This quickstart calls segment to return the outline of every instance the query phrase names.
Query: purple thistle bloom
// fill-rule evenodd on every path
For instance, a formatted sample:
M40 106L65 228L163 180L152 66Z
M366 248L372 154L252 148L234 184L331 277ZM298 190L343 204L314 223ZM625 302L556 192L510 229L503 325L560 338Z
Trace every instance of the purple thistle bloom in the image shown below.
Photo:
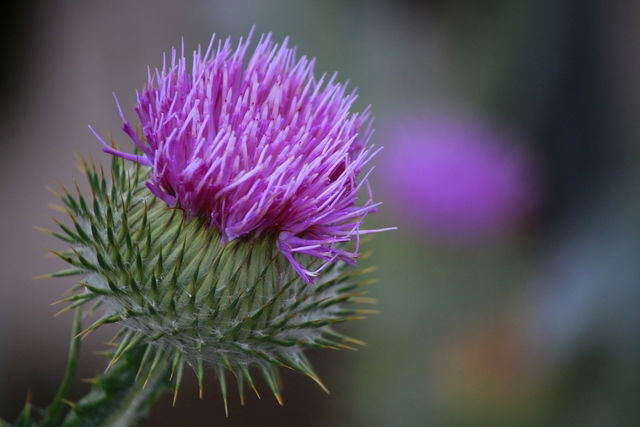
M280 250L299 274L308 282L323 268L338 258L353 264L358 256L359 235L384 230L361 230L362 219L379 206L370 198L361 206L356 205L358 191L368 180L358 178L364 167L377 152L367 143L371 134L371 122L369 108L359 113L349 111L357 97L355 90L347 93L347 85L336 81L336 74L316 79L313 74L314 60L303 56L297 59L295 48L288 48L287 39L280 45L274 43L270 34L261 36L255 51L246 58L252 36L240 41L234 51L229 38L214 45L214 38L203 55L200 48L194 52L190 71L182 48L180 57L173 48L169 64L164 56L162 68L148 73L148 81L142 92L137 92L135 111L141 123L143 138L138 136L118 105L124 131L140 150L141 156L118 151L101 140L106 152L153 168L147 187L170 206L182 208L188 218L203 217L218 230L225 242L248 234L277 233ZM319 269L311 271L295 258L294 254L304 254L324 260ZM349 252L342 243L355 240L355 249Z
M538 199L536 180L537 173L533 160L523 148L519 148L511 136L481 121L465 116L412 112L393 122L385 132L385 138L392 147L382 165L384 179L381 183L393 211L412 230L422 230L431 236L452 244L466 244L498 236L512 228L533 211Z

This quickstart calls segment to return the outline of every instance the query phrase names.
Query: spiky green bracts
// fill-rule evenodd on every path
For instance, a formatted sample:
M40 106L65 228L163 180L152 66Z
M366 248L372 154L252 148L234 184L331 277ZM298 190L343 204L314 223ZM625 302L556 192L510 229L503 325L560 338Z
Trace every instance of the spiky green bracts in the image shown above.
M135 153L121 151L98 136L105 152L115 156L109 173L84 163L92 197L64 191L59 195L72 222L61 223L54 235L70 244L70 249L56 254L72 266L52 276L83 276L65 300L69 309L99 306L103 315L81 333L83 337L104 324L120 324L110 366L114 375L97 378L92 393L79 403L67 420L81 420L85 414L102 414L136 412L135 403L149 401L157 389L144 384L165 384L169 377L177 394L186 365L195 371L202 395L207 370L215 374L226 405L228 382L235 378L242 403L245 387L255 388L254 376L261 375L278 401L282 403L278 371L282 366L303 373L325 388L304 354L310 348L350 348L361 343L334 330L336 323L362 318L373 311L360 308L360 304L373 302L362 288L364 271L346 266L360 258L360 236L381 230L362 230L363 219L380 204L373 201L364 170L377 151L368 142L372 132L369 109L352 112L357 95L334 77L314 77L312 58L297 57L295 49L274 43L270 35L261 36L252 55L247 55L252 35L233 48L229 39L211 43L204 53L198 47L189 70L186 58L174 50L161 68L149 73L144 89L138 92L134 109L141 124L136 132L118 104L124 131L138 149ZM368 189L368 198L359 205L358 194Z
M110 366L125 358L129 352L143 352L137 370L137 381L144 383L164 369L170 377L177 394L185 366L190 366L196 374L201 391L206 381L205 370L214 372L226 404L228 380L235 378L241 401L246 386L255 389L254 375L262 375L278 402L282 403L278 374L280 366L293 369L311 378L324 388L304 353L309 348L351 348L361 342L336 332L333 327L337 323L362 318L372 311L358 308L360 304L373 302L361 287L371 282L363 279L366 269L354 269L339 261L323 271L314 285L309 285L291 266L278 248L276 236L267 234L248 236L222 243L218 231L198 217L187 220L182 209L171 208L151 193L144 184L151 170L138 164L127 166L122 159L114 157L109 175L92 165L82 164L92 193L86 198L79 189L73 194L63 189L59 196L71 221L69 226L58 221L59 230L52 234L70 244L70 250L55 253L72 267L50 276L81 276L71 295L62 300L68 303L67 309L99 305L104 314L80 334L85 335L105 324L116 323L121 326Z

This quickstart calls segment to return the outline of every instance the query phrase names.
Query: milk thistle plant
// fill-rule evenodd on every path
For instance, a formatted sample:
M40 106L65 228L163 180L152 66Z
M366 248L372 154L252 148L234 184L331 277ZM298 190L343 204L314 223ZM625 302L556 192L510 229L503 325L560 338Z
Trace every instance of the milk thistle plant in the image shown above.
M282 404L278 371L283 367L299 371L326 389L304 354L310 348L353 348L362 343L335 330L334 324L361 318L372 312L361 305L372 302L363 288L370 280L365 269L350 268L359 257L361 235L384 230L362 230L362 219L377 208L367 184L367 166L377 151L369 144L371 121L369 110L352 112L356 94L333 76L314 77L314 60L297 56L286 40L276 45L270 35L262 35L250 54L251 35L234 46L230 40L213 40L204 51L199 47L188 62L183 49L164 56L161 68L151 71L134 107L139 124L129 122L116 98L123 131L134 144L133 153L118 148L114 140L107 141L93 131L112 160L110 171L83 161L91 194L61 189L58 195L69 218L50 233L69 244L69 250L55 253L70 266L49 276L79 276L79 280L62 302L67 304L63 310L76 310L68 369L58 394L44 415L36 416L28 404L15 425L127 425L140 418L163 391L172 389L175 401L186 366L195 372L202 396L206 383L216 382L226 407L230 379L235 381L241 403L247 387L258 392L254 378L260 375L278 402ZM106 372L92 380L92 390L61 418L62 404L72 376L80 339L103 325L115 323L119 326ZM79 325L92 312L102 313L86 326ZM357 203L360 192L368 194L365 202Z

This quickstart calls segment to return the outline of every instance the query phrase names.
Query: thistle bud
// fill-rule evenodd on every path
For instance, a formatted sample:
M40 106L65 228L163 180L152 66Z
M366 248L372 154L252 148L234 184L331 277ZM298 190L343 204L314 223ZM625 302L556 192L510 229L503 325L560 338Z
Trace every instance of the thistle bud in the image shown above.
M114 156L109 174L93 165L84 165L92 197L66 192L60 195L74 226L59 225L62 231L54 234L72 247L58 255L73 267L53 276L82 275L68 301L72 307L95 302L103 307L104 314L84 331L84 335L109 322L121 325L112 364L134 349L146 346L139 371L148 377L163 367L169 370L178 390L185 364L192 367L202 388L206 368L215 372L226 403L228 372L236 378L241 398L245 385L254 388L253 375L260 373L280 403L278 367L287 367L305 374L324 387L303 352L310 348L351 348L361 342L333 330L336 323L362 318L371 311L358 306L371 301L362 289L364 271L348 268L358 257L360 235L370 232L360 228L363 217L377 208L370 198L358 207L357 192L367 181L358 176L374 153L367 143L370 134L368 113L349 112L356 96L335 80L313 77L313 60L296 59L295 49L273 44L270 36L263 36L249 59L244 61L251 36L233 51L229 40L210 44L204 54L198 48L189 71L184 57L172 52L170 62L151 74L134 107L141 124L137 133L118 106L125 131L138 149L131 155L100 139L106 151Z

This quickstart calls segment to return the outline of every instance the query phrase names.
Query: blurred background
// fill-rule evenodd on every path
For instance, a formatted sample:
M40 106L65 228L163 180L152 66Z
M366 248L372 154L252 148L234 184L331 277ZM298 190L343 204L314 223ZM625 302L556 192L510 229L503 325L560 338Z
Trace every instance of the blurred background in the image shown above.
M165 0L69 1L34 1L1 3L0 14L3 46L0 91L0 417L14 419L29 392L35 405L45 406L53 396L64 368L71 315L52 316L59 308L51 305L72 283L63 279L33 281L34 276L60 268L60 262L44 254L62 246L33 226L48 226L54 196L44 187L60 182L68 186L79 176L74 151L107 162L87 124L124 142L111 92L129 109L146 78L146 67L160 65L162 52L184 40L189 49L208 42L213 32L223 37L245 35L254 23L258 32L273 32L278 40L288 35L301 53L317 57L317 72L336 70L360 89L359 109L371 104L377 119L373 143L386 147L378 157L372 185L376 199L385 203L368 224L372 227L398 225L399 231L377 235L369 245L376 252L363 263L379 266L371 295L379 299L380 314L345 330L369 343L357 353L321 351L310 355L332 393L329 397L308 379L284 373L284 408L271 398L250 396L244 408L232 397L228 420L214 386L199 400L191 378L173 409L167 396L156 405L146 425L321 426L640 426L640 220L640 127L636 125L640 110L640 3L632 0L520 0L364 0L360 1L222 0L181 2ZM79 377L89 377L104 368L104 359L94 354L114 332L106 330L84 342ZM81 397L89 387L77 380L71 397Z

